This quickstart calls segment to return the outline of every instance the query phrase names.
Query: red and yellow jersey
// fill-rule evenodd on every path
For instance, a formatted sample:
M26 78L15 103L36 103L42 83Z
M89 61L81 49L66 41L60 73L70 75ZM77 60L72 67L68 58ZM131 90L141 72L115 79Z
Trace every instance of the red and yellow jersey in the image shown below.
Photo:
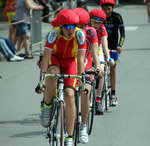
M91 44L96 43L98 43L98 40L96 30L92 27L88 26L87 25L85 30L86 32L86 36L87 46L85 58L85 70L90 68L91 66L92 68L92 64L91 49Z
M47 40L45 44L45 49L49 49L54 51L51 53L60 58L69 58L73 57L76 58L79 50L86 50L86 40L84 31L80 30L82 29L76 28L75 33L72 39L68 39L63 35L61 33L61 28L59 27L57 28L56 28L49 32L48 37L47 35Z
M5 10L3 11L8 12L15 12L16 8L16 4L15 0L7 0L5 7Z
M102 24L100 28L101 29L96 30L98 39L98 46L99 46L98 50L98 54L100 54L101 50L101 47L100 47L102 43L102 39L105 37L109 37L108 36L105 26Z

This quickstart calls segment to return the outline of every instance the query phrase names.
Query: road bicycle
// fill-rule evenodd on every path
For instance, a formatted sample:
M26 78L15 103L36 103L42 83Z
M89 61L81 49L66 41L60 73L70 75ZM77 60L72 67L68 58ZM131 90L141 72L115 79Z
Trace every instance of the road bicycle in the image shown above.
M106 61L101 61L100 63L105 65L104 68L104 83L102 91L102 103L103 111L106 110L107 111L110 105L111 92L110 77L110 67L108 62ZM109 52L117 52L117 48L116 50L109 50ZM120 56L119 59L117 60L120 60Z
M82 120L81 117L81 99L79 87L78 85L75 92L75 96L76 110L77 108L76 113L77 111L76 116L76 118L74 132L74 145L76 146L79 142L80 144L80 128ZM96 93L95 88L98 88L98 85L99 77L96 81L93 75L93 82L90 95L90 106L89 113L86 125L87 125L87 131L88 135L90 135L92 130L93 125L93 121L95 112L95 103ZM94 71L85 71L86 75L84 76L92 74L94 75L96 75L98 74Z
M64 87L64 78L77 78L79 81L81 78L82 82L82 85L81 90L85 92L88 92L86 88L85 87L85 73L84 73L81 75L76 75L58 74L46 74L43 72L42 71L41 83L40 81L40 86L41 90L43 88L43 84L44 78L49 77L54 77L58 79L57 97L53 97L52 109L51 112L50 125L47 129L47 135L46 137L47 139L48 137L50 146L63 146L64 144L64 140L67 135L65 124L65 111L64 94L63 95Z

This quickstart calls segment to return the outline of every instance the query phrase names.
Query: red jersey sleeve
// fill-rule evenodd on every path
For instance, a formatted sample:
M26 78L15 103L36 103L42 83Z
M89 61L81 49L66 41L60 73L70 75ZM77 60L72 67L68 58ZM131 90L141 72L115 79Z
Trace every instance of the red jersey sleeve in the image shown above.
M86 29L86 37L90 42L90 44L97 42L98 42L97 33L95 29L93 27L87 26Z
M107 36L108 36L107 31L104 25L102 23L100 32L101 38Z

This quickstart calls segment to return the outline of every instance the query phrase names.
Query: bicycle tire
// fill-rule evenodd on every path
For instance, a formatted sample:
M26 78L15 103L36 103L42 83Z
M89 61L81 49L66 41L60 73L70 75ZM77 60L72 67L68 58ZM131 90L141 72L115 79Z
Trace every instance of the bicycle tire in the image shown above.
M50 146L56 146L56 140L54 135L55 131L56 124L55 115L54 117L56 110L56 103L53 103L52 110L53 117L52 115L51 120L50 128L49 126L47 129L47 137L45 138L49 138L49 142Z
M103 110L104 112L106 103L104 102L106 102L105 99L106 95L105 97L106 94L105 87L103 87L102 96L102 100L101 101ZM105 85L104 84L104 86L105 86Z
M56 146L63 146L64 144L64 103L61 101L60 100L58 107L57 105L56 119L55 118L56 122L56 126L54 132L55 139L56 143Z
M88 135L90 135L92 131L94 117L95 111L95 105L96 95L95 84L95 80L93 80L93 84L91 89L90 98L90 108L88 117L87 122L87 131Z
M110 75L108 73L107 78L106 91L107 91L105 99L105 107L106 111L107 111L110 105L110 94L111 90L110 85Z
M79 98L80 94L79 91L76 91L75 96L76 112L76 120L74 126L74 131L73 135L74 139L74 146L78 146L77 145L79 142L79 125L80 127L79 118Z

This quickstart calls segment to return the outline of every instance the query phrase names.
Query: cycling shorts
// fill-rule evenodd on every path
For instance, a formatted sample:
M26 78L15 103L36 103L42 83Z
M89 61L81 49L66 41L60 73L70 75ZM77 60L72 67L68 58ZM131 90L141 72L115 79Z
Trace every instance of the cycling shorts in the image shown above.
M73 58L74 57L70 58L60 58L54 55L53 56L52 54L51 59L49 63L49 67L52 66L58 66L60 70L61 74L77 75L77 59ZM65 79L64 80L64 88L70 88L74 89L76 88L77 80L78 79L72 78L67 78Z
M85 77L85 83L92 85L93 83L93 74L86 74ZM92 71L92 68L90 68L85 71Z
M30 25L27 23L22 23L24 22L20 23L19 23L15 25L16 27L16 34L17 36L24 35L28 34L29 33Z
M110 57L114 59L115 64L117 64L118 58L118 53L116 52L111 52L110 55Z

